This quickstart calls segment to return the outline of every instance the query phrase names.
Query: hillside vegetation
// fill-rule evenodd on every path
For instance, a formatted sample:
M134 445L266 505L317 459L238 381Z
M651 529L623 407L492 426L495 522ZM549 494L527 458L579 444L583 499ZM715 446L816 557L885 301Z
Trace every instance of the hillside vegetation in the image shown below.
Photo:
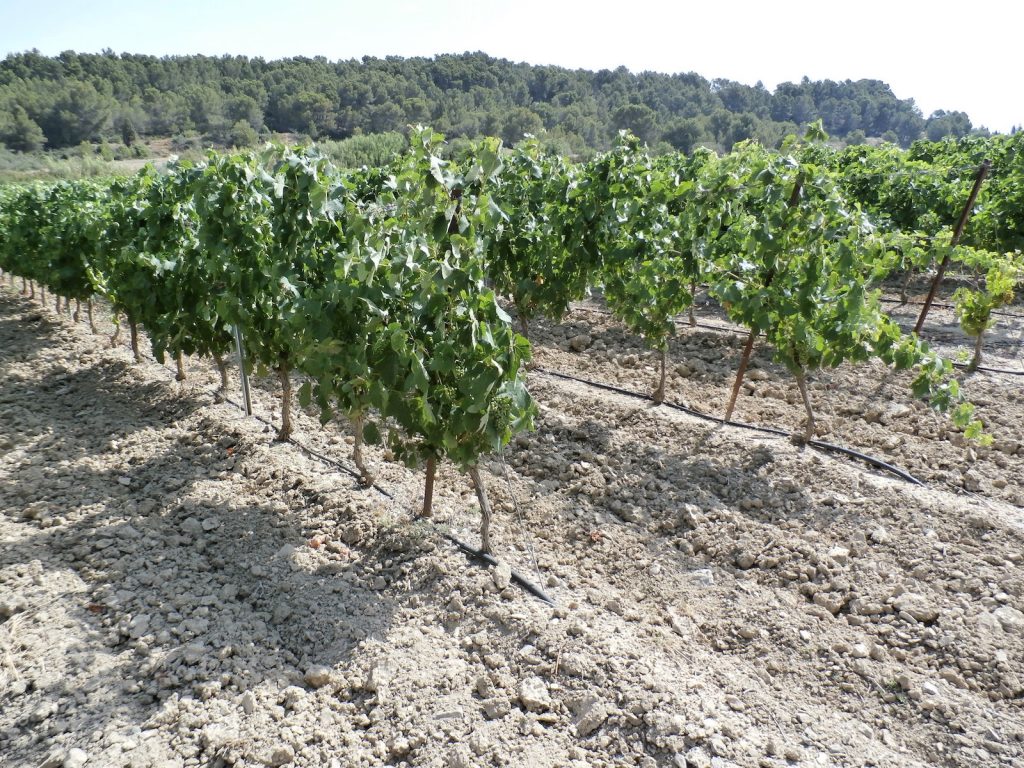
M115 141L130 147L146 137L192 138L231 146L248 146L269 133L300 133L319 140L398 131L410 124L429 123L451 138L495 135L512 144L527 133L543 135L553 150L579 155L609 148L619 130L628 129L654 149L690 151L700 145L726 151L743 139L755 139L770 147L817 118L834 138L854 145L876 137L906 146L917 139L982 133L963 112L940 110L925 118L912 100L899 98L880 80L783 82L775 91L721 79L709 80L695 73L632 73L623 67L595 72L517 63L476 53L419 58L391 57L341 61L300 57L271 61L240 56L211 57L196 55L158 57L108 51L97 54L66 52L51 58L34 51L8 55L0 64L0 142L18 152L74 147L84 142Z

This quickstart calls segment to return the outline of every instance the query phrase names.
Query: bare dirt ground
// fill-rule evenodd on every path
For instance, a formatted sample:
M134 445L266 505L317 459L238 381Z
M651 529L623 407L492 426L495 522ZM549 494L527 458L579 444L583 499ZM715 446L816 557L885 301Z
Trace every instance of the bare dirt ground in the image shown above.
M715 424L534 370L529 381L542 410L538 428L486 463L500 568L472 564L437 533L445 529L473 543L478 516L469 479L447 467L440 473L433 521L409 522L420 501L422 478L369 450L381 490L359 488L350 474L297 445L271 443L272 428L212 396L216 371L195 361L184 385L153 360L135 366L129 352L5 286L0 290L0 766L677 766L1020 766L1024 752L1024 378L974 373L964 383L996 441L990 448L967 445L944 421L907 397L906 380L876 366L823 372L812 381L821 438L876 454L924 481L920 487L780 437ZM656 384L656 359L593 304L573 312L565 324L533 328L539 366L649 393ZM670 400L720 414L743 339L734 334L684 326L671 348ZM794 385L761 353L736 418L797 430L804 416ZM298 413L296 442L351 469L347 428ZM987 365L1020 369L1019 325L998 328ZM508 565L547 591L554 608L509 584ZM962 345L948 313L935 315L939 344ZM274 421L273 390L256 388L256 414Z

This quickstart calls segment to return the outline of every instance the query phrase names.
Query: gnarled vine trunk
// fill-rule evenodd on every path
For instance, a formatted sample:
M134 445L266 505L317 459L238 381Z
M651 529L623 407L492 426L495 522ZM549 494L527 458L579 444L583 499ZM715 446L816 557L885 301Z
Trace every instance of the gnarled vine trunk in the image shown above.
M112 319L115 326L115 332L110 338L110 343L111 347L115 347L119 340L121 332L121 325L119 316L116 312Z
M755 330L751 330L743 350L739 366L734 384L724 418L727 422L731 419L751 354L753 346L757 333Z
M288 366L282 365L275 369L282 387L281 402L282 424L280 429L274 440L278 442L287 442L292 434L291 411L291 385Z
M138 363L142 361L141 354L139 350L138 337L138 329L136 321L129 317L130 342L133 355L135 362Z
M478 466L474 465L469 468L468 472L473 481L474 487L482 515L480 532L481 540L481 547L480 551L486 554L491 554L492 550L490 536L491 510L487 496L485 486Z
M658 387L652 395L652 399L655 404L662 404L665 398L666 380L666 362L667 350L664 346L660 351L660 382Z
M432 517L432 507L434 486L436 473L436 457L430 457L426 461L423 505L419 517Z
M361 475L361 483L368 487L373 485L374 478L364 462L363 450L364 438L364 414L360 413L352 417L354 434L353 453L353 460Z
M975 371L981 363L983 351L983 342L984 330L978 334L975 341L974 352L972 359L968 365L968 371Z
M214 354L214 358L220 377L220 384L218 390L220 392L225 392L228 387L228 373L226 364L222 356L218 354Z
M803 442L808 442L813 439L815 432L815 420L806 384L806 374L802 371L794 376L795 377L807 415L804 433L801 437Z

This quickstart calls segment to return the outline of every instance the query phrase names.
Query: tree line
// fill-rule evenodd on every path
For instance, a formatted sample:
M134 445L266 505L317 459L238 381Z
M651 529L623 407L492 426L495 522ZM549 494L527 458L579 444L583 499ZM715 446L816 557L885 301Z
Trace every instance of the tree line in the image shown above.
M201 136L206 141L233 146L249 145L273 132L301 134L320 141L405 130L408 124L431 123L451 138L497 136L510 145L528 134L540 135L550 150L583 157L610 148L620 130L629 130L657 152L690 151L702 145L722 152L749 138L771 147L817 118L834 138L855 145L875 138L906 146L915 140L989 133L973 125L965 112L940 110L925 118L912 99L900 99L880 80L787 82L770 91L760 83L753 86L722 79L707 79L695 73L632 73L624 67L596 72L518 63L477 52L428 58L370 57L340 61L301 57L267 61L259 57L190 55L162 57L106 51L96 54L67 51L51 58L35 50L7 55L0 63L0 143L17 152L73 147L81 143L112 140L131 146L141 138Z

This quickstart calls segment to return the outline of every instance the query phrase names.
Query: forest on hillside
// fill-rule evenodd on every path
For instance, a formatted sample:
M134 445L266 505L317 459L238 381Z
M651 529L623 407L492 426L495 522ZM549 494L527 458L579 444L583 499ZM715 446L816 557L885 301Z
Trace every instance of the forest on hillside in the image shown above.
M988 132L973 126L966 113L938 111L925 118L912 99L898 99L881 80L809 81L781 84L774 90L694 74L632 73L623 67L595 72L513 62L477 53L418 58L393 57L338 61L300 57L272 61L241 56L149 56L108 51L97 54L68 51L52 58L35 51L11 54L0 62L0 143L18 152L75 147L83 142L116 141L130 146L141 138L190 136L225 145L245 146L272 132L287 132L321 140L400 131L410 124L428 123L451 138L495 135L512 144L527 133L542 135L550 149L580 156L608 148L619 130L628 129L656 150L690 150L698 144L727 152L737 141L753 138L770 147L816 118L835 139L851 144L880 139L906 146L913 141Z

